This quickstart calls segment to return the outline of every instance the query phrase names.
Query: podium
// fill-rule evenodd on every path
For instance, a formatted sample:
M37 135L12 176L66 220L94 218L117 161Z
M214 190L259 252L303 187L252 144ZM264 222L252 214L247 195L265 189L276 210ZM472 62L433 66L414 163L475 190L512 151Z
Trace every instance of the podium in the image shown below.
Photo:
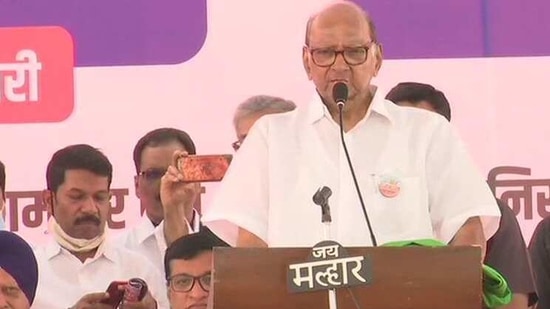
M448 246L435 248L421 247L367 247L346 247L345 249L350 256L363 256L368 258L371 275L367 284L336 289L336 298L339 309L443 309L467 309L482 308L482 283L481 248ZM215 248L213 256L213 283L210 294L214 309L329 309L328 290L293 293L288 288L288 265L306 262L312 248Z

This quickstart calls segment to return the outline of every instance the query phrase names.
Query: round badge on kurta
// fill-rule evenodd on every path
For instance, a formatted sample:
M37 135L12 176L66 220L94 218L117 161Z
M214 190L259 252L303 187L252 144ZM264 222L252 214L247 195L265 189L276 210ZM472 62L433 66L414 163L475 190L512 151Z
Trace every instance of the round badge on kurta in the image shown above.
M389 176L383 176L378 185L379 191L384 197L389 198L393 198L399 195L401 189L401 185L399 180L395 177Z

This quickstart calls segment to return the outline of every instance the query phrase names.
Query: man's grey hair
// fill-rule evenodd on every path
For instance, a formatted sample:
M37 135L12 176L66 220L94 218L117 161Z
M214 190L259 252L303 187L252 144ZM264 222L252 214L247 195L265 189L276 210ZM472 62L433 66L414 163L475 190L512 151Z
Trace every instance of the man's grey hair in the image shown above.
M233 122L235 127L240 119L253 115L260 115L280 113L288 112L293 110L297 107L294 102L279 97L264 95L257 95L249 98L239 105L236 110L234 115Z

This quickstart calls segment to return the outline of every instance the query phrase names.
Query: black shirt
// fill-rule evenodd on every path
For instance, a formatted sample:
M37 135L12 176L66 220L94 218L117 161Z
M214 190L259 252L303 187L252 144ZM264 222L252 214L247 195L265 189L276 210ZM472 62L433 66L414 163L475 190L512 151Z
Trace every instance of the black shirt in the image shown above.
M514 213L510 207L504 202L497 199L498 206L501 212L500 226L496 233L487 242L487 251L484 263L499 271L504 276L513 293L527 294L529 306L533 305L538 299L528 251L518 222ZM550 281L547 281L548 288L550 288ZM545 260L550 264L550 259Z
M530 242L529 247L536 285L539 297L539 302L536 308L550 308L550 216L540 221L534 232Z

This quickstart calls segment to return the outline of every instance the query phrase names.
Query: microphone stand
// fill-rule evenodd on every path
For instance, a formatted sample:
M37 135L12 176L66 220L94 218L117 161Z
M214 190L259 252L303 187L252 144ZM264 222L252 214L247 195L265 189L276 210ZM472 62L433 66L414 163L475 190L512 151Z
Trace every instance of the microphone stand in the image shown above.
M330 208L328 203L328 199L333 192L327 187L322 187L324 188L320 188L314 196L314 201L317 205L321 206L322 212L322 222L324 226L324 236L325 240L331 240L331 225L332 221L330 212ZM336 293L335 289L328 289L329 309L337 309L337 302Z
M329 309L337 309L337 304L336 293L335 289L330 289L328 290L329 302ZM325 240L331 240L330 233L331 229L331 225L330 212L328 216L329 217L329 221L323 221L324 227L324 232ZM328 205L327 203L327 207L328 209Z

